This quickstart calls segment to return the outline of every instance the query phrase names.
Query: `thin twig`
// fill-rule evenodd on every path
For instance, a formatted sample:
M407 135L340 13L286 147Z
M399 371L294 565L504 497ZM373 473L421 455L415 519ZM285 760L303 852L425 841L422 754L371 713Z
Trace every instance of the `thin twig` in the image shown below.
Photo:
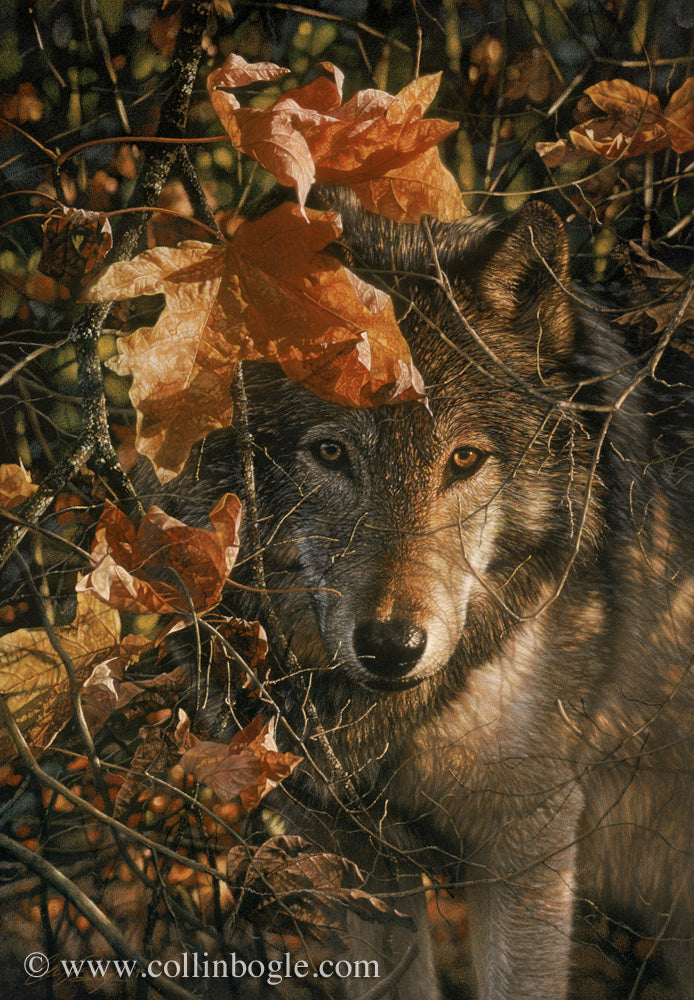
M110 50L100 14L97 0L91 0L91 11L96 33L97 41L103 57L105 66L113 87L115 102L119 117L124 128L128 133L132 132L126 109L118 87L117 77L111 57Z
M420 67L423 42L423 34L418 9L418 0L412 0L412 6L417 28L417 41L413 76L416 80L420 74Z
M250 560L254 586L262 592L261 600L265 616L269 639L277 651L284 650L290 674L295 684L301 686L307 715L313 731L310 735L318 742L332 769L332 784L342 789L352 803L357 801L358 796L353 784L336 755L322 727L315 707L301 677L300 667L293 652L290 648L270 598L266 591L261 539L258 524L258 512L253 455L253 441L248 422L248 410L242 365L237 363L232 384L232 396L234 407L234 419L238 437L238 448L241 459L246 497L246 522L251 552Z

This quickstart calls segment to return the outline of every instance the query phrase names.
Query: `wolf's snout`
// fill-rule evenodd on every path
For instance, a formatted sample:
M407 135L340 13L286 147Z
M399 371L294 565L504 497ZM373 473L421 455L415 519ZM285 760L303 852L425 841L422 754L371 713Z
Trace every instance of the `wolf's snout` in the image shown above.
M354 632L354 648L357 656L364 667L372 673L390 678L402 677L412 670L424 652L428 636L424 629L406 620L396 619L386 621L372 620L357 626Z

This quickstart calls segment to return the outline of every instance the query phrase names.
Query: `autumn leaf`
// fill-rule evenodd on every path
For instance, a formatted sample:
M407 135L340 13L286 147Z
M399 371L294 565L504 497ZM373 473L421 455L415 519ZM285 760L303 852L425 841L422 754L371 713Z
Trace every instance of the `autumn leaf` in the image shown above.
M654 152L668 145L668 138L663 124L660 103L656 96L623 80L602 81L584 91L595 105L608 113L607 117L590 119L570 131L569 135L575 146L592 154L613 158L620 156L635 156L645 152Z
M198 740L186 731L187 741L194 740L193 745L181 756L180 765L184 771L193 775L199 781L211 788L221 801L226 801L238 795L244 809L248 811L256 806L263 798L298 766L302 759L290 753L279 753L274 736L274 719L265 724L260 716L234 736L228 744Z
M678 154L694 150L694 78L690 78L673 95L663 112L656 96L623 80L604 81L588 88L585 93L597 107L605 111L620 125L624 125L627 138L632 136L638 152L653 151L670 145ZM629 155L639 155L630 148ZM591 123L585 123L581 128Z
M241 505L237 497L226 493L209 514L212 530L193 528L171 517L158 507L152 506L138 528L116 507L108 501L97 526L92 551L95 568L77 584L77 593L90 593L119 610L135 613L189 613L192 605L196 611L205 611L218 603L222 589L232 569L238 552Z
M244 846L232 847L227 857L227 879L237 900L236 916L270 928L276 933L286 930L295 931L299 924L303 933L328 943L341 937L345 908L370 921L395 921L413 926L410 917L394 909L383 900L361 888L365 881L363 874L353 862L339 855L316 849L305 837L284 835L271 837L255 850Z
M650 255L635 241L619 248L617 252L632 290L626 299L631 302L636 298L644 302L635 309L631 309L615 319L620 325L638 330L640 344L650 346L655 338L662 333L679 310L687 283L686 277ZM694 303L690 302L679 322L673 341L677 348L691 356L694 352L692 345L692 329L694 325Z
M0 509L11 510L30 497L38 487L32 483L29 475L22 465L10 464L1 464L0 469Z
M231 656L222 639L234 649L258 678L263 681L267 674L266 660L268 649L268 642L264 628L259 622L230 617L225 617L218 621L211 619L210 623L214 625L221 639L216 635L211 636L211 656L210 669L211 675L224 689L232 691L245 688L251 696L258 697L260 693L258 689L241 665Z
M80 286L86 283L100 266L113 243L111 226L108 218L105 214L62 206L50 213L43 225L44 240L42 254L37 268L44 274L55 278L64 286Z
M679 154L694 150L694 76L685 81L684 85L675 92L666 107L664 112L669 140L674 151Z
M196 779L209 787L223 801L228 801L245 789L263 781L264 770L262 762L249 751L232 751L229 746L210 741L200 741L183 755L180 763L185 772L193 775Z
M255 82L280 79L288 70L270 63L250 64L234 53L207 78L211 101L234 146L255 159L276 176L280 183L295 187L302 207L313 182L345 185L354 189L366 208L400 221L417 222L425 213L449 222L468 214L453 176L443 166L435 146L458 127L456 123L422 118L437 92L441 74L419 78L395 96L376 90L361 91L342 105L342 73L330 64L321 64L330 77L322 76L305 86L288 91L269 108L243 108L230 90Z
M133 375L131 398L137 412L136 449L151 459L162 482L179 473L193 444L214 429L228 426L231 420L230 384L236 362L263 358L280 364L288 376L300 381L318 395L352 407L424 399L423 384L397 326L390 298L353 275L321 250L341 233L338 215L308 211L308 223L296 205L283 204L254 222L243 223L226 247L188 241L174 248L157 248L109 268L88 291L87 300L102 301L163 292L167 304L155 327L142 329L119 341L119 356L108 364L121 375Z
M275 738L275 720L264 723L261 716L257 716L253 721L231 739L229 747L236 751L249 751L262 762L264 769L264 780L240 792L241 801L246 811L253 808L301 763L302 758L288 752L279 752Z
M284 892L303 889L328 890L338 888L346 880L358 884L363 883L364 877L355 863L339 855L316 851L307 839L296 835L280 835L267 840L251 854L244 846L235 847L230 850L227 860L227 876L230 882L241 883L261 877L269 878L273 888Z
M70 681L62 659L43 628L25 628L0 637L0 688L17 723L32 749L38 750L46 748L71 716ZM76 618L71 625L56 628L56 634L62 649L74 665L76 683L81 684L97 664L113 656L120 648L120 619L118 613L88 593L78 593ZM2 734L1 745L6 755L13 756L15 752L8 735Z
M404 166L385 172L375 179L353 182L351 186L365 207L371 211L401 221L415 221L425 214L447 221L470 214L462 203L458 204L460 196L458 186L452 174L445 170L441 172L439 155L437 149L429 149Z
M573 147L564 139L549 143L536 143L536 149L546 166L551 168L577 159L600 155L609 159L632 157L670 147L678 154L694 150L694 78L690 78L672 97L664 111L657 96L623 79L600 82L586 89L585 94L606 116L582 122L569 132Z
M150 639L143 635L127 635L111 655L96 665L82 685L81 696L82 707L87 725L92 733L98 732L114 711L127 705L136 694L155 684L163 685L166 681L170 681L172 675L158 675L152 681L144 680L137 683L123 681L126 669L150 643ZM179 668L179 672L177 676L182 685L183 671Z

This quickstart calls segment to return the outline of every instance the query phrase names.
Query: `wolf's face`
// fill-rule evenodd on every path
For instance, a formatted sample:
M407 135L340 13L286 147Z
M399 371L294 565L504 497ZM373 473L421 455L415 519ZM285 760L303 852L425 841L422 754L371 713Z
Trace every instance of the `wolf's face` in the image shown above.
M269 537L265 557L269 587L290 591L275 598L284 628L304 668L327 668L370 689L396 690L416 686L462 655L466 669L480 662L489 651L481 633L498 635L537 607L560 578L578 531L584 477L579 470L575 427L521 394L512 399L484 370L454 352L442 352L443 365L421 365L430 388L431 406L381 407L371 411L348 410L311 398L299 388L284 386L265 437L257 434L259 493Z
M320 399L265 364L247 367L249 425L253 435L257 500L266 578L281 625L300 665L319 683L329 674L329 698L347 701L366 689L393 693L414 687L425 703L432 691L429 682L455 663L454 688L463 673L490 658L513 626L533 614L558 586L572 560L594 542L597 522L586 499L593 444L590 430L554 402L571 398L576 378L569 365L574 335L573 309L562 283L568 279L568 253L562 228L550 209L531 207L503 228L465 221L435 230L431 243L420 229L356 219L357 256L379 271L391 267L402 329L425 381L429 403L353 410ZM224 435L208 449L201 495L243 485ZM448 276L449 286L436 279L439 265Z
M571 341L570 310L560 283L567 263L565 240L544 213L532 213L508 234L450 231L441 244L453 281L449 295L431 279L409 280L403 329L427 385L430 404L350 410L320 400L296 386L259 375L251 384L251 419L256 445L260 502L267 539L266 560L271 586L292 591L276 602L300 662L308 668L327 667L367 688L393 690L419 685L460 655L469 667L489 653L489 634L499 635L542 603L563 573L572 552L580 527L590 446L585 431L552 404L552 393L571 392L565 362ZM401 273L432 271L427 243L410 246L399 233Z
M465 626L472 595L482 589L495 548L499 512L495 497L500 482L499 444L477 423L449 410L437 417L420 408L399 412L393 408L386 414L359 413L339 414L309 426L302 435L295 456L295 469L304 499L292 519L302 582L314 588L313 602L318 628L329 659L356 680L370 687L394 688L411 685L435 673L452 657Z

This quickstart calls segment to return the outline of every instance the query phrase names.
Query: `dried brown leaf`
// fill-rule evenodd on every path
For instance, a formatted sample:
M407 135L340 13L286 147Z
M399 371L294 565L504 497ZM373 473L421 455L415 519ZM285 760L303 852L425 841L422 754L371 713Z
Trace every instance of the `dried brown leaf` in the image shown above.
M265 724L260 715L226 744L199 740L190 733L185 725L179 724L178 739L191 744L181 758L180 765L188 773L212 789L221 801L226 801L238 795L244 809L248 811L256 806L266 794L275 787L297 767L302 759L290 753L279 753L274 737L274 720Z
M304 838L297 836L277 836L269 839L257 849L239 846L231 848L227 860L227 879L238 899L237 912L240 917L272 927L273 931L295 928L300 923L303 932L325 941L327 933L338 933L344 917L345 908L356 913L363 919L377 921L394 920L412 924L411 918L394 909L381 899L363 889L364 877L358 867L348 859L332 853L317 850Z
M667 124L667 130L671 145L675 152L680 154L694 150L694 77L687 80L672 96L663 114Z
M241 511L240 501L233 494L224 494L210 514L212 530L193 528L169 516L157 506L152 506L137 529L119 509L107 501L96 531L91 555L96 567L77 584L78 593L89 592L114 607L134 613L189 613L192 605L197 611L207 610L219 602L222 589L232 569L238 552Z
M102 213L62 206L50 212L43 225L44 240L42 254L38 268L42 273L55 278L67 287L84 285L100 267L113 244L112 230L108 216Z
M599 109L607 113L604 117L594 117L582 122L570 131L569 135L574 145L573 149L563 140L553 143L536 143L536 150L549 168L587 156L603 156L609 159L634 157L646 153L652 153L670 146L679 154L694 149L694 78L690 78L672 97L664 112L657 96L622 79L600 82L586 89L585 94Z
M248 788L264 782L264 767L262 762L249 750L232 750L229 746L210 741L199 741L181 757L180 764L185 772L193 775L199 781L211 788L221 801L226 802Z
M617 249L627 279L633 290L627 301L637 297L643 302L638 308L629 310L615 320L622 326L636 328L642 346L647 346L664 331L677 312L687 285L686 277L650 255L637 243L633 241ZM690 355L694 354L694 340L691 335L694 322L694 303L690 302L679 322L679 328L675 334L674 340L678 349Z
M106 722L115 708L120 707L119 694L123 675L128 666L136 660L140 654L150 643L149 637L141 635L128 635L122 641L112 655L96 665L83 683L81 695L82 706L86 722L91 732L96 733Z

